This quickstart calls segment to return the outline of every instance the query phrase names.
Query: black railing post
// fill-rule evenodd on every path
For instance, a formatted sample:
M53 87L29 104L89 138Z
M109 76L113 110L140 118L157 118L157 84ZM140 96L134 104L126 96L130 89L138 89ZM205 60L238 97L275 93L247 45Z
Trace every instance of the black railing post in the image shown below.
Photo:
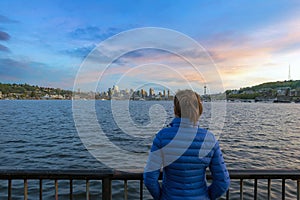
M297 200L300 200L300 181L298 178L297 183Z
M70 191L69 198L71 200L73 199L73 179L70 179L69 183L70 187L69 185L70 189L69 187Z
M243 179L240 179L240 200L243 200Z
M86 181L86 200L90 200L90 184L88 178Z
M285 200L285 179L282 179L282 200Z
M110 177L106 177L102 179L102 200L112 200L112 185L111 183L112 181Z
M226 193L226 200L229 200L230 198L230 189L228 189Z
M27 179L24 179L24 200L27 200L28 198L28 183Z
M55 200L58 200L58 181L56 178L54 182L55 188Z
M11 195L12 197L12 181L10 178L8 181L8 200L11 200L12 199Z
M39 181L39 200L42 200L43 196L43 181L41 178Z
M127 180L124 180L124 200L128 200L128 192L127 194L128 188L128 187L127 183L128 185Z
M140 200L143 200L143 180L140 180Z
M271 179L268 179L268 200L271 200Z
M257 179L255 179L254 182L254 200L257 200L257 193L258 195L257 190Z

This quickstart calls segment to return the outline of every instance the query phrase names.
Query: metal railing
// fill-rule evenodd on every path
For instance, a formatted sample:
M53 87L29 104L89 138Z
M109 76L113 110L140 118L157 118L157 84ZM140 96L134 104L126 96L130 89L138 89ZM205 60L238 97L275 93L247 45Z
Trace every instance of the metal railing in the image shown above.
M143 177L142 172L133 173L110 170L2 170L0 172L0 180L8 180L7 189L7 199L12 200L12 180L24 180L24 200L28 200L28 180L39 180L39 199L43 200L43 180L54 180L54 195L57 200L59 196L58 191L58 180L65 180L69 181L69 200L73 199L73 180L85 180L85 186L86 192L85 199L90 200L90 180L101 180L102 190L102 200L112 200L112 181L117 180L124 181L124 199L128 199L128 180L135 180L139 181L139 198L143 200L143 192L144 188L143 183ZM267 199L271 199L271 192L272 180L277 179L281 180L281 195L282 199L285 199L286 189L285 191L286 184L286 180L292 180L297 182L297 188L295 192L298 200L300 200L300 170L229 170L231 180L239 180L239 198L244 199L244 181L249 179L254 180L253 193L253 198L258 199L258 180L262 179L267 180ZM230 199L230 188L226 194L226 199ZM211 175L207 174L207 179L211 180Z

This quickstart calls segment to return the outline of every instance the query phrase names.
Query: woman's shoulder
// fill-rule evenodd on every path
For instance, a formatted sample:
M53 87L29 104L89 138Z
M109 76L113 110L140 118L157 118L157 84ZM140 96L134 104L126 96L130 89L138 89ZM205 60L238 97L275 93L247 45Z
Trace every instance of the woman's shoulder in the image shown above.
M177 131L178 131L178 127L176 127L168 126L163 128L155 135L158 137L164 137L168 136L167 137L171 136L176 135Z

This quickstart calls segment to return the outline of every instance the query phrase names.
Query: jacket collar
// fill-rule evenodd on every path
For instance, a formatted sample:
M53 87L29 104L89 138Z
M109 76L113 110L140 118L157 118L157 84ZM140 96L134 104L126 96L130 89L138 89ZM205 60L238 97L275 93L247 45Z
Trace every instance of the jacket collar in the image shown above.
M188 118L183 118L175 117L170 124L171 127L194 127L194 128L199 126L199 122L198 122L194 125L193 121L192 123Z

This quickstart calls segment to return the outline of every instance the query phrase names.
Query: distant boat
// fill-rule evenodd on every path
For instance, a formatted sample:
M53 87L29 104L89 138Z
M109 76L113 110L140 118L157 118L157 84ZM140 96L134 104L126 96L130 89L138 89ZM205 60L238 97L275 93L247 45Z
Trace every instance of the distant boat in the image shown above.
M299 98L294 101L296 103L300 103L300 99Z
M280 96L276 98L275 98L273 102L274 103L291 103L292 101L291 102L291 97L285 96Z
M291 103L291 101L289 100L279 100L277 99L272 102L274 103Z

